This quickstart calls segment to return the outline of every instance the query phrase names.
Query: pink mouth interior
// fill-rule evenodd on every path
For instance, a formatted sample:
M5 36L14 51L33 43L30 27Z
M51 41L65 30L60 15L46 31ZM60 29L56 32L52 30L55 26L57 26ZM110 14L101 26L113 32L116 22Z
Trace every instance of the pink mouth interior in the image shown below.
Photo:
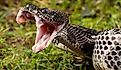
M55 36L57 32L56 30L55 32L55 26L51 25L53 24L49 25L48 23L44 23L41 27L40 25L40 28L37 29L36 40L35 39L35 44L32 48L34 52L38 52L41 51L48 46Z

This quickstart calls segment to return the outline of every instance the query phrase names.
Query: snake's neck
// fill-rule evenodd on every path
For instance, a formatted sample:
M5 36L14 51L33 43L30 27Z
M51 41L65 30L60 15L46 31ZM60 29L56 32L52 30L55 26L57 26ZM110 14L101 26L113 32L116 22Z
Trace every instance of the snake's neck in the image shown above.
M76 54L80 56L80 55L84 55L85 56L86 55L90 57L92 57L92 54L94 46L94 41L91 36L93 35L97 35L98 33L98 31L91 29L80 26L70 25L72 24L68 24L66 25L65 25L63 29L59 32L58 33L53 42L55 45L56 43L56 46L62 49L67 50L68 50L75 53Z

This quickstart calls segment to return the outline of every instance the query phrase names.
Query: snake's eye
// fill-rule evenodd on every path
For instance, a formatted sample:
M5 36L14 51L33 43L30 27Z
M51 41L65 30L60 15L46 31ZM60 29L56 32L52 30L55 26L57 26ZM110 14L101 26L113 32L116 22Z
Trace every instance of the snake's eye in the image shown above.
M50 14L52 18L57 17L58 14L56 12L52 11Z
M42 7L41 12L47 14L49 10L47 8L43 8Z
M27 4L25 7L25 9L30 10L28 11L36 10L37 6L32 4Z

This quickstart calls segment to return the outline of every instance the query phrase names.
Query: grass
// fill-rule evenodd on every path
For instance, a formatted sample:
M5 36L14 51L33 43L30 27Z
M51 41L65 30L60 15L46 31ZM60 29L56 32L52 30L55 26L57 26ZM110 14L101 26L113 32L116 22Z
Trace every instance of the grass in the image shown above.
M91 28L98 30L102 30L116 28L120 28L121 24L121 1L119 0L114 0L111 2L108 0L107 1L103 0L96 1L96 2L92 0L93 1L88 0L82 1L84 0L64 0L57 1L53 0L30 0L32 1L27 0L19 1L15 0L11 0L5 1L4 0L0 2L0 70L44 70L76 70L77 68L77 66L73 64L73 57L72 53L65 51L59 49L52 45L51 45L40 53L36 54L31 51L31 47L34 45L34 41L35 37L36 29L35 23L31 22L21 25L17 24L15 20L16 14L20 7L25 5L25 4L30 2L31 3L35 4L41 7L49 7L47 8L62 10L67 13L70 17L70 23L78 25L81 25L86 27ZM81 70L81 64L80 67L79 69Z

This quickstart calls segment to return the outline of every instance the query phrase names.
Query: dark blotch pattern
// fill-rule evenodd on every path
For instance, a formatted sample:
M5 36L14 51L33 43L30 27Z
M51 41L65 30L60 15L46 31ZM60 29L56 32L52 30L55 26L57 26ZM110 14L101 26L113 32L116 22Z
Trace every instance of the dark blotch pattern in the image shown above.
M121 65L121 61L118 61L117 64L119 67Z
M117 53L114 51L112 51L112 55L116 55Z
M98 45L97 48L98 50Z
M114 61L109 62L111 63L111 67L112 66L115 64Z
M120 50L118 55L121 56L121 52Z
M108 60L111 60L113 58L110 56L108 56Z
M113 43L109 41L108 40L108 45L111 45Z
M103 45L107 44L105 43L107 42L103 41Z
M101 51L101 55L104 54L104 51Z
M107 64L108 68L112 68L111 67L106 59L105 61Z
M98 59L102 58L100 57L102 56L98 55Z
M95 55L95 58L97 58L97 55Z
M117 38L113 37L110 39L114 40Z
M104 38L104 36L102 36L101 40L105 39Z
M115 64L114 66L114 69L117 70L118 70L118 68Z
M99 44L101 44L101 41L99 41Z
M105 45L104 50L107 50L109 48L106 46Z
M110 39L108 38L110 37L106 36L106 40Z
M113 68L108 64L107 64L108 68Z
M96 50L94 50L95 55L96 54Z
M121 47L120 46L116 46L116 51L121 50Z
M100 37L100 35L98 38L99 41Z
M100 50L103 48L100 44Z
M97 54L99 54L99 50L97 50Z
M110 33L106 32L105 35L108 35Z
M120 58L117 56L115 56L114 59L116 61Z

